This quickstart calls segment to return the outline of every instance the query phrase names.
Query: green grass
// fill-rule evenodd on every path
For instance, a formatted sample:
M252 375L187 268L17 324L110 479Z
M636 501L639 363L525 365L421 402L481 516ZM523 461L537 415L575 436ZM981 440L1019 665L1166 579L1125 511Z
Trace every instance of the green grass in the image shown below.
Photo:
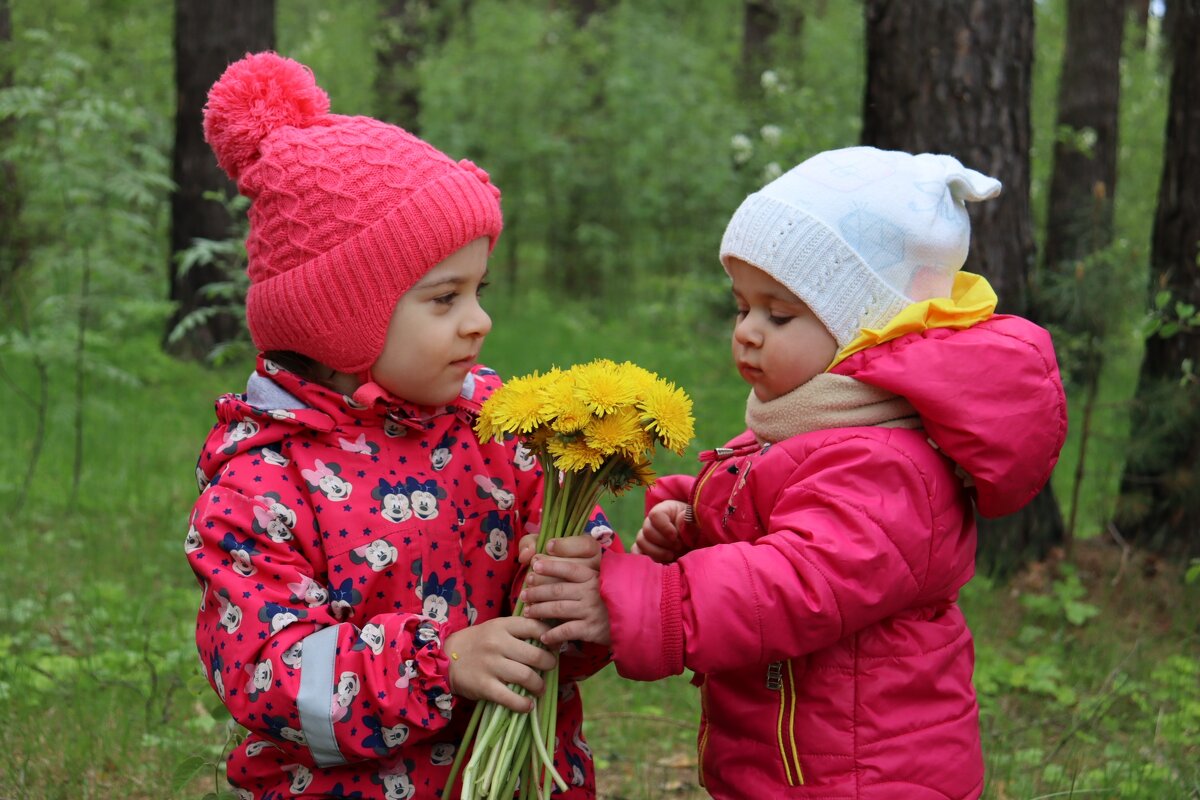
M199 592L181 551L187 513L195 496L193 464L218 392L243 386L246 366L214 372L158 357L149 334L113 356L143 379L138 388L95 382L89 385L83 472L78 500L72 503L71 375L55 374L50 433L29 501L19 514L12 507L28 461L34 413L0 383L0 433L7 445L0 451L0 554L7 600L0 604L0 798L196 798L218 786L212 766L173 793L173 776L179 765L217 764L228 733L215 697L200 683L191 631ZM1082 542L1071 565L1040 564L1005 586L976 579L962 601L977 637L978 667L990 798L1195 798L1200 790L1200 645L1195 627L1198 587L1185 585L1175 567L1141 555L1125 559L1105 538ZM516 309L500 295L492 299L496 328L484 358L505 376L601 356L636 362L685 387L697 403L698 441L684 458L662 457L659 471L690 470L699 447L717 445L740 427L745 391L728 363L724 309L700 321L681 307L721 307L705 290L677 286L676 301L608 311L533 299ZM684 676L650 685L624 681L610 667L586 684L589 738L600 769L603 798L703 797L696 785L694 742L699 698ZM641 520L640 497L605 503L617 528L628 537ZM1100 463L1086 503L1102 502L1112 485ZM14 356L3 363L16 382L28 388L31 375ZM1120 453L1119 435L1109 450Z

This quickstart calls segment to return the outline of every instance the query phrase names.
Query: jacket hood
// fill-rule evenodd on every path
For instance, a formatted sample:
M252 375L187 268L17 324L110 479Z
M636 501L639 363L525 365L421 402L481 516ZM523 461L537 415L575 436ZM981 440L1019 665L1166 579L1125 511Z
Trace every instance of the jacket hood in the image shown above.
M996 315L967 329L935 328L907 335L853 354L830 370L905 397L919 413L930 440L973 479L979 513L988 518L1014 513L1031 501L1049 479L1065 440L1067 428L1066 400L1050 335L1046 330L1018 316Z
M339 442L347 450L367 446L365 436L352 437L353 427L382 427L388 436L403 436L407 429L426 431L437 417L456 415L472 426L484 401L501 384L498 375L486 366L477 366L466 376L461 394L452 404L438 407L420 406L398 398L373 382L362 384L351 397L304 379L259 356L255 373L250 376L245 394L228 393L218 398L215 405L216 421L202 449L197 467L197 479L202 490L236 454L258 450L263 458L286 462L277 445L285 438L302 433L317 434L328 433L338 428L351 429Z

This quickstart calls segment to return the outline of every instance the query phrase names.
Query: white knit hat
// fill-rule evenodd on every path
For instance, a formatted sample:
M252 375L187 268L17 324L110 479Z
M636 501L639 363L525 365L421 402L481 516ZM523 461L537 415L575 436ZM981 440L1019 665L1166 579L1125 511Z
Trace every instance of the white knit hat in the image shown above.
M866 146L824 152L808 159L744 200L725 229L719 255L724 266L734 257L770 274L809 306L843 348L865 328L880 328L910 303L950 295L954 277L967 258L971 227L964 202L985 200L1000 194L1001 182L965 167L952 156L885 151Z

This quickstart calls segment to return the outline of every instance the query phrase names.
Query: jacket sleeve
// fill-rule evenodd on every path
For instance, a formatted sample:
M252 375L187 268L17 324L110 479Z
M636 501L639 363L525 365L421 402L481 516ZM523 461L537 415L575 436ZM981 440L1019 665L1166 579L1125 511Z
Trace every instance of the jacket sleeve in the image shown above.
M694 476L675 474L660 477L652 484L645 494L644 512L648 513L655 505L667 500L677 500L683 502L688 502L695 480Z
M759 517L764 531L757 539L696 549L666 567L637 556L606 556L602 570L602 593L609 607L614 657L620 675L648 681L680 672L686 667L699 672L719 671L798 656L824 648L919 601L928 574L935 527L935 505L958 501L937 493L932 471L949 469L935 456L922 453L918 462L908 450L881 444L879 439L848 438L834 447L819 448L796 466L780 490L752 498L756 508L770 510ZM945 569L970 572L974 547L965 547Z
M269 737L300 761L322 767L382 757L404 742L431 736L447 726L454 702L448 684L448 661L441 647L441 627L425 617L404 613L380 614L359 627L339 619L343 594L355 591L349 581L336 593L327 588L324 562L305 543L318 534L306 506L285 508L254 492L250 456L235 457L203 492L193 508L186 546L189 562L204 590L197 622L197 645L207 677L235 719L246 728Z

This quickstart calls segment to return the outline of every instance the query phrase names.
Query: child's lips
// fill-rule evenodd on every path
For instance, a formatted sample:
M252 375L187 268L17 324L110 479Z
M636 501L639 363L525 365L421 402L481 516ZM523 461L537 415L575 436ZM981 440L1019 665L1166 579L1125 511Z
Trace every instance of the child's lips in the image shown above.
M762 370L744 362L738 362L737 368L744 380L750 383L756 382L762 376Z

